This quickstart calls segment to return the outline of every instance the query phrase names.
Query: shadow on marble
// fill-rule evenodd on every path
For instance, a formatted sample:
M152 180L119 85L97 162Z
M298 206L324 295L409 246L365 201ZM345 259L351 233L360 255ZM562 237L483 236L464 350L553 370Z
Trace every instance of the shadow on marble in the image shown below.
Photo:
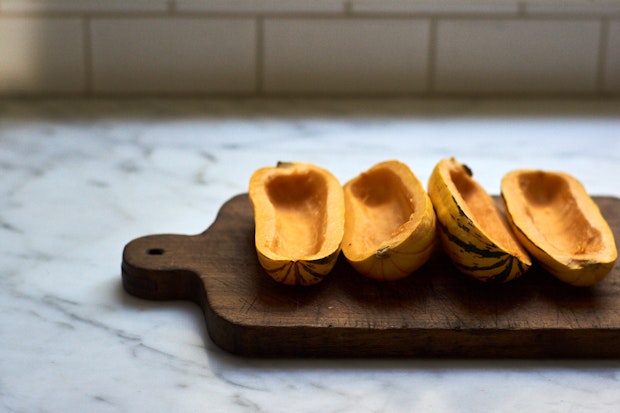
M612 359L549 359L475 358L385 358L378 357L364 358L261 358L245 357L230 353L217 346L209 337L202 311L196 304L186 301L150 301L134 297L124 291L119 276L114 291L116 304L133 312L166 313L168 321L171 316L184 318L184 324L192 326L203 339L204 348L210 368L217 376L225 376L230 371L250 373L254 371L264 373L269 372L284 373L292 371L321 372L343 372L350 373L370 371L395 373L402 372L424 371L428 373L445 371L470 372L477 371L498 372L504 370L523 372L546 370L573 370L586 371L597 374L614 374L620 366L620 360Z

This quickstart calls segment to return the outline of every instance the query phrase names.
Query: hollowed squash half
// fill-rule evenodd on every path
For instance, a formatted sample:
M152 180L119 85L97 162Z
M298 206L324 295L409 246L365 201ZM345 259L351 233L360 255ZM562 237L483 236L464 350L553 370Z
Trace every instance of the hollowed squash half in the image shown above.
M265 167L254 172L249 182L249 196L254 209L255 232L255 246L260 264L273 279L286 285L312 285L321 281L333 268L340 252L344 229L344 203L342 186L337 179L328 171L315 165L304 163L281 163L274 167Z
M590 286L600 281L611 271L617 258L617 251L613 233L596 204L579 181L568 173L521 169L509 172L502 179L501 192L509 220L520 241L545 269L562 281L575 286Z
M435 215L432 205L424 188L408 166L398 161L387 161L378 164L346 183L344 187L345 207L345 229L342 248L343 254L355 270L368 277L384 281L392 281L404 278L420 267L430 258L436 238Z
M443 249L458 269L463 273L484 282L507 282L520 276L531 267L531 259L510 228L505 217L494 200L477 181L473 179L471 170L453 158L447 158L438 162L429 178L428 191L437 215L440 238Z

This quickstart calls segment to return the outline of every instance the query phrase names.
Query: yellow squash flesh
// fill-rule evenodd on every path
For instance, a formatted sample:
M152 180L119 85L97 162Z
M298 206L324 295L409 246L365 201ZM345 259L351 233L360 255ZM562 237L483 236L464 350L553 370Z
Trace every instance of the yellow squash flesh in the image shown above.
M252 175L249 185L249 196L253 206L255 226L255 246L260 264L271 277L278 282L289 285L311 285L319 283L331 271L339 256L344 230L344 202L342 186L337 179L328 171L315 165L304 163L279 163L277 167L268 167L259 169Z
M437 215L440 238L443 249L461 272L474 278L486 282L507 282L524 274L531 265L531 259L516 238L494 200L472 177L471 170L453 158L447 158L440 161L433 170L429 179L428 192Z
M613 233L598 207L577 179L566 173L524 169L509 172L502 179L501 192L509 220L519 240L547 271L566 283L577 286L590 286L602 280L611 271L617 258L617 251Z
M407 165L397 161L387 161L378 164L346 183L344 187L345 207L345 229L342 248L343 254L355 270L370 278L385 281L392 281L404 278L427 262L432 252L436 237L435 216L431 202L423 186Z

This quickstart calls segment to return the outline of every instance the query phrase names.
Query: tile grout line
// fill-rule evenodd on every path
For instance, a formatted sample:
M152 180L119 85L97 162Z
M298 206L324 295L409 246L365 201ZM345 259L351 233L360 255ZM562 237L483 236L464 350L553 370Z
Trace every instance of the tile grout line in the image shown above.
M258 95L264 95L264 17L258 15L255 20L256 24L255 61L255 89L254 93Z
M53 18L87 16L91 18L128 18L173 17L194 19L199 18L224 18L273 17L282 18L311 19L315 18L336 19L347 17L359 19L383 19L387 20L398 19L421 18L471 20L469 19L486 20L525 19L530 20L590 20L594 18L611 18L603 13L588 14L574 13L566 14L562 13L556 14L552 13L546 14L530 13L525 2L519 2L517 9L514 13L494 13L474 12L470 13L448 12L425 12L419 13L406 11L401 13L393 12L356 12L350 1L343 2L343 10L336 12L285 11L287 12L263 11L248 12L240 11L189 11L180 9L174 0L170 0L164 10L125 11L120 10L100 11L4 11L0 10L0 15L7 18L22 18L26 17L41 18Z
M173 18L177 11L177 7L176 0L167 0L167 10L168 14Z
M598 94L602 94L605 92L606 80L606 70L607 56L609 33L609 18L602 17L600 21L599 44L597 63L597 67L595 85L595 89Z
M91 16L84 16L82 24L83 37L84 59L84 73L85 77L84 84L84 94L89 95L93 94L93 73L92 50L91 21Z
M432 94L435 92L435 72L436 68L437 48L437 34L438 18L431 18L429 21L429 29L428 50L427 59L428 57L427 68L426 89L427 93Z
M344 16L350 16L354 14L353 10L353 6L351 1L350 0L347 0L343 1L343 12Z
M527 6L525 1L519 1L517 4L517 17L519 18L523 18L527 16Z

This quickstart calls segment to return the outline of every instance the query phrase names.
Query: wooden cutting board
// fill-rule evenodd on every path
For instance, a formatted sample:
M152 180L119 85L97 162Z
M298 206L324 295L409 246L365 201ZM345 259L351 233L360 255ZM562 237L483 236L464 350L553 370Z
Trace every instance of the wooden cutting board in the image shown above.
M125 245L122 261L123 287L132 295L153 300L192 300L203 309L210 338L222 348L238 355L272 357L620 357L620 264L616 265L606 279L593 287L577 288L563 284L535 265L520 279L501 285L486 285L457 273L443 253L438 251L426 265L409 277L398 282L382 283L365 278L355 272L342 255L329 277L314 287L289 287L275 283L264 273L257 260L254 245L254 226L252 210L247 194L241 194L224 203L213 225L200 235L161 234L138 238ZM620 199L609 197L594 197L613 230L616 240L620 240Z

